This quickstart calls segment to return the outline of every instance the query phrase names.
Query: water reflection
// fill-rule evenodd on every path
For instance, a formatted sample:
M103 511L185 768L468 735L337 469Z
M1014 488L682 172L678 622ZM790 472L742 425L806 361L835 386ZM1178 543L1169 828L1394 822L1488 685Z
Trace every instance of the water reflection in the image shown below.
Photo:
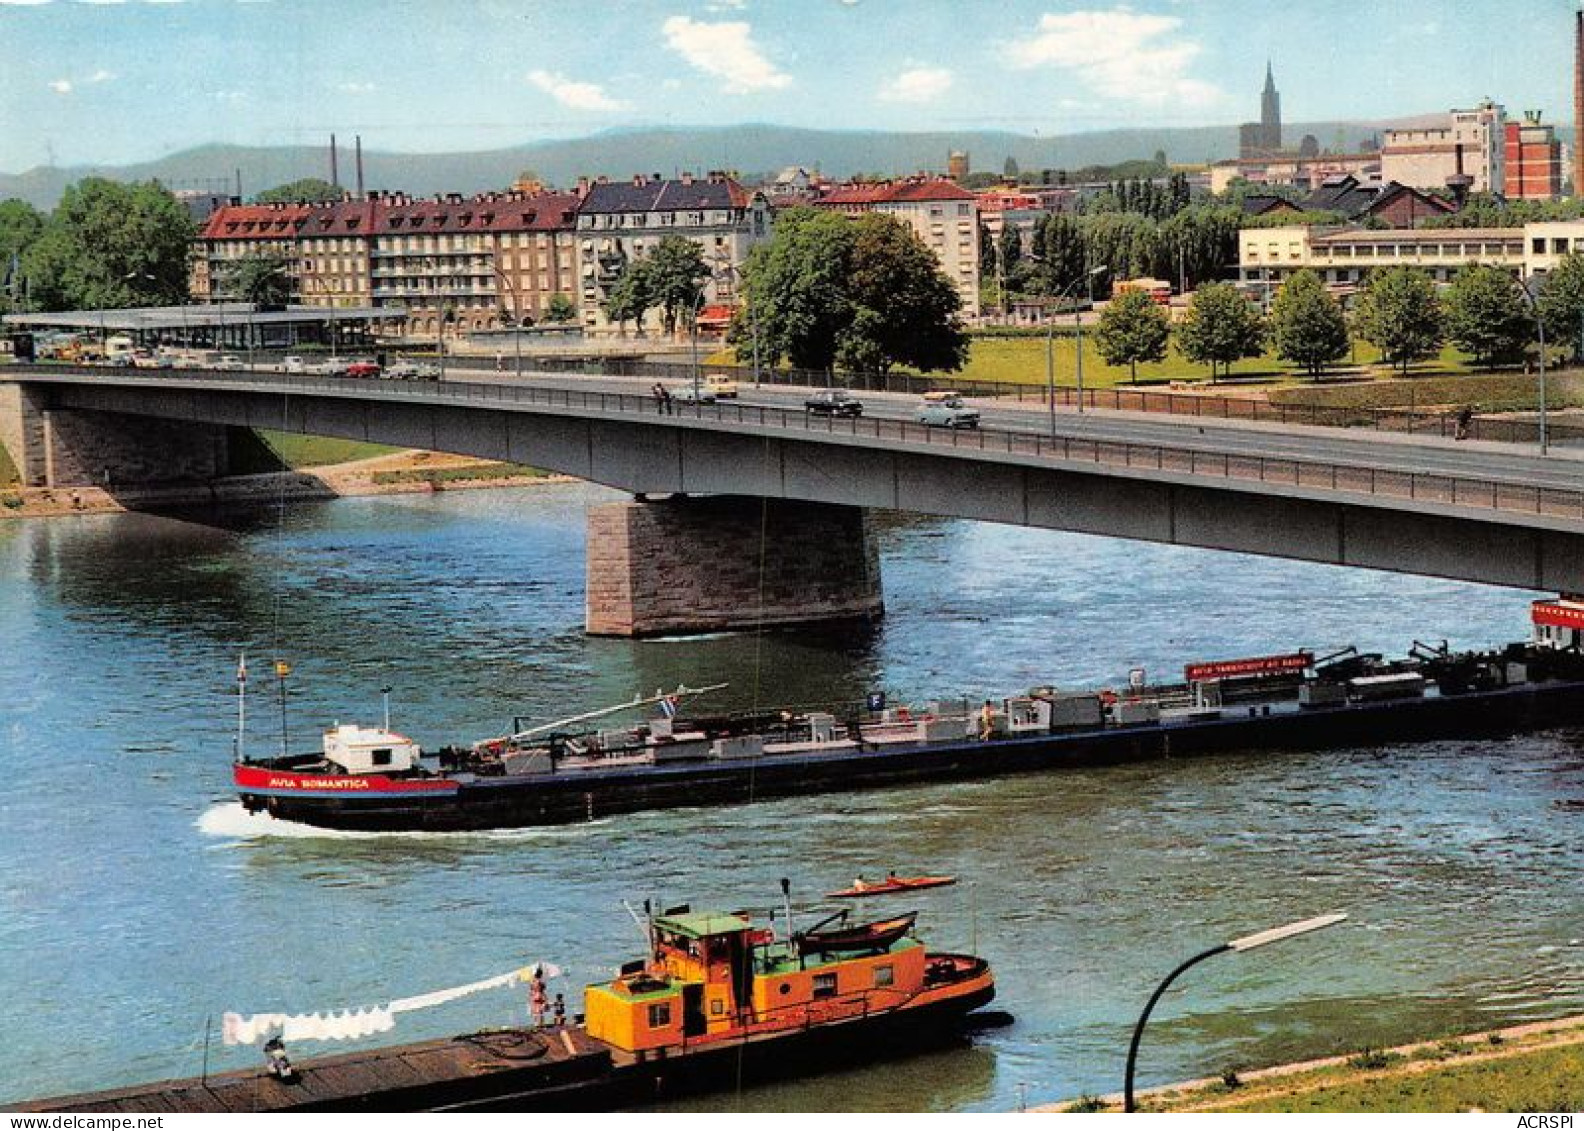
M870 631L793 631L668 641L591 640L583 636L582 510L612 495L582 486L522 490L313 504L217 527L148 515L0 524L0 721L6 770L0 810L0 1020L9 1058L0 1100L197 1072L204 1018L225 1009L352 1007L482 977L539 957L563 964L569 996L641 946L621 900L769 907L785 875L806 907L859 874L911 868L959 874L960 885L909 897L931 945L989 954L1016 1025L980 1035L973 1050L714 1099L718 1110L996 1108L1118 1087L1129 1028L1150 988L1186 953L1247 930L1340 907L1353 919L1312 941L1207 966L1160 1008L1140 1070L1143 1083L1584 1009L1584 815L1558 805L1584 796L1584 737L1577 733L1273 756L1251 754L633 816L579 827L484 834L286 835L240 812L228 786L235 650L282 640L295 665L290 725L305 742L324 724L378 717L380 686L392 684L394 719L426 744L499 731L516 714L551 719L679 683L730 681L722 707L856 698L876 687L904 697L1117 681L1135 664L1170 679L1185 660L1349 643L1397 651L1417 635L1480 645L1522 634L1527 593L936 520L880 523L889 615ZM506 993L415 1016L391 1038L407 1040L521 1020L522 1002ZM251 740L264 750L279 742L270 687L259 681ZM213 1068L252 1062L250 1054L214 1049Z

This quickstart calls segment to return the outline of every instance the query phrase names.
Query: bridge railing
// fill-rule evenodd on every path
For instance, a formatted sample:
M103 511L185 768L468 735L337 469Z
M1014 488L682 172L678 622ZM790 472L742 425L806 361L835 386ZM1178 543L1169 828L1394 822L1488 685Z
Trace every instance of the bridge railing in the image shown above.
M885 446L914 445L1108 467L1133 468L1325 491L1584 521L1584 490L1510 480L1400 470L1326 461L1228 453L1205 447L1098 440L992 428L960 430L872 416L848 417L809 413L802 409L724 401L708 404L672 401L667 411L651 395L497 382L412 383L374 378L341 378L228 371L115 370L114 381L180 388L184 380L202 379L212 388L335 397L376 395L373 399L488 407L493 404L578 410L608 416L729 424L802 434L819 433L872 440ZM12 367L9 372L105 381L106 369L53 365L42 367Z
M1188 392L1152 386L1115 386L1084 389L1081 398L1075 386L1058 385L1054 391L1057 405L1074 409L1081 402L1086 410L1142 412L1201 418L1372 430L1449 437L1457 433L1458 409L1393 406L1384 408L1273 404L1263 398L1227 396L1201 391ZM943 375L925 376L903 373L829 373L809 370L701 363L698 370L705 375L725 375L745 385L823 388L832 384L849 390L912 394L937 389L954 389L965 395L1047 404L1050 398L1044 384L977 380ZM595 359L535 359L533 369L548 373L625 377L672 382L690 382L695 372L690 362L655 362L623 357ZM1538 444L1538 420L1476 417L1468 424L1468 438L1498 442ZM1584 427L1551 420L1547 428L1552 444L1584 443ZM461 366L485 370L494 363L472 358Z

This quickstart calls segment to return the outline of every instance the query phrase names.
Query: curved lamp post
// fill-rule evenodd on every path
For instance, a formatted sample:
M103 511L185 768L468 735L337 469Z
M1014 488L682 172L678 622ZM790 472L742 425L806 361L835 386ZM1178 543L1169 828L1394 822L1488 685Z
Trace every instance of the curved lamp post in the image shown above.
M1124 1094L1124 1112L1136 1112L1134 1098L1134 1079L1137 1056L1145 1026L1154 1007L1173 981L1191 967L1211 957L1228 952L1241 952L1329 927L1348 918L1345 913L1333 913L1281 926L1223 943L1202 952L1183 962L1162 981L1149 1000L1134 1029L1127 1059Z
M521 313L519 300L515 285L506 274L492 259L491 265L499 281L505 285L511 297L512 303L512 333L514 346L515 374L520 379L522 375L521 336Z

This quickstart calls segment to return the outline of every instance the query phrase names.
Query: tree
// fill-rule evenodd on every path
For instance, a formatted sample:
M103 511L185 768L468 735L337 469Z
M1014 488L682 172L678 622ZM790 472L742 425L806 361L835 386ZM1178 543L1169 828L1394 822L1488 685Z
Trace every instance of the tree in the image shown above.
M646 276L647 293L652 300L651 305L661 309L664 331L674 335L684 316L691 319L696 311L706 282L711 276L710 266L705 262L702 246L685 237L673 234L664 236L637 263Z
M159 182L128 184L100 178L87 178L67 188L41 234L28 249L24 266L33 286L35 305L48 310L143 306L185 302L188 295L188 255L196 230L188 212Z
M1443 338L1441 309L1429 276L1415 268L1398 267L1371 275L1357 301L1355 327L1359 336L1379 348L1383 360L1405 374L1414 361L1434 355L1439 351Z
M22 257L43 232L46 222L45 217L24 200L12 198L0 202L0 309L21 309L26 301L28 289L24 282L25 274L20 266Z
M1477 365L1488 368L1521 360L1535 332L1527 300L1517 291L1520 285L1508 271L1489 265L1472 264L1456 272L1443 297L1445 331L1447 338L1472 357Z
M1051 213L1040 222L1035 231L1035 241L1040 259L1039 292L1047 295L1060 294L1082 280L1086 273L1087 264L1083 233L1078 220L1065 213Z
M884 215L871 213L859 217L854 225L850 285L854 319L839 337L836 360L850 370L884 373L898 364L921 370L959 370L967 360L968 338L959 318L961 302L955 286L939 269L938 260L906 224Z
M1127 291L1114 298L1106 307L1100 318L1095 335L1096 349L1109 365L1127 364L1130 368L1130 381L1136 383L1138 362L1157 362L1165 359L1170 330L1168 314L1147 293L1140 291Z
M1538 305L1548 342L1571 343L1575 360L1584 354L1584 254L1574 252L1563 257L1552 271L1545 276L1543 288L1538 297Z
M564 323L574 321L578 318L578 307L571 297L563 293L558 292L550 297L545 308L544 319L550 323Z
M279 253L260 252L242 258L228 265L227 277L224 281L227 290L238 299L263 307L282 307L291 300L293 289L293 280L291 274L292 259Z
M643 260L628 262L607 296L604 305L607 317L618 324L621 331L625 334L625 323L633 320L637 325L641 336L644 315L656 305L651 283L651 276Z
M1245 357L1258 356L1263 347L1265 332L1262 319L1245 297L1230 284L1216 283L1200 287L1191 299L1184 319L1178 329L1178 345L1185 357L1191 361L1210 365L1212 380L1216 379L1218 364L1225 374L1231 363Z
M753 249L744 271L748 310L734 322L733 341L745 341L755 330L761 359L773 364L783 359L800 368L822 370L841 365L882 372L899 363L926 370L960 368L966 357L968 339L958 318L959 299L954 285L942 273L936 259L905 224L877 213L851 220L841 214L796 207L779 216L772 240Z
M839 213L798 206L778 215L772 240L754 247L744 268L752 323L757 326L761 357L772 365L784 359L797 368L824 370L833 367L840 336L854 315L848 290L853 239L851 222Z
M1322 376L1327 366L1349 354L1350 338L1343 310L1315 272L1305 269L1297 272L1285 282L1273 301L1270 320L1273 340L1279 357L1303 368L1315 380Z
M346 195L343 189L319 178L309 177L284 184L260 192L254 197L255 203L318 203L341 200Z

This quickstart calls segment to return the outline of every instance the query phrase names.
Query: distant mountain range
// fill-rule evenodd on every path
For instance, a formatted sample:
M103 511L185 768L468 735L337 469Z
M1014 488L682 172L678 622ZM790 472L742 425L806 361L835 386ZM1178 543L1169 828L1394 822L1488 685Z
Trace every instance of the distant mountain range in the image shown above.
M932 132L920 133L799 129L761 124L718 128L648 128L605 132L577 139L539 142L489 151L417 154L364 151L365 186L369 189L404 190L417 195L502 189L527 169L554 186L569 187L582 175L625 179L637 174L734 169L751 181L795 164L838 178L862 174L904 175L921 170L944 171L950 151L968 151L974 171L1000 172L1009 157L1024 171L1114 164L1163 152L1174 163L1201 163L1236 156L1236 126L1115 130L1047 137L990 131ZM324 147L254 147L206 145L140 164L117 166L38 167L20 174L0 174L0 199L18 197L42 208L52 208L66 185L93 174L127 181L156 178L171 188L234 192L238 171L245 196L304 177L329 178L328 138ZM1324 149L1352 148L1383 128L1409 120L1387 122L1329 122L1288 124L1284 131L1289 145L1312 133ZM351 139L343 135L339 169L342 185L356 185Z

